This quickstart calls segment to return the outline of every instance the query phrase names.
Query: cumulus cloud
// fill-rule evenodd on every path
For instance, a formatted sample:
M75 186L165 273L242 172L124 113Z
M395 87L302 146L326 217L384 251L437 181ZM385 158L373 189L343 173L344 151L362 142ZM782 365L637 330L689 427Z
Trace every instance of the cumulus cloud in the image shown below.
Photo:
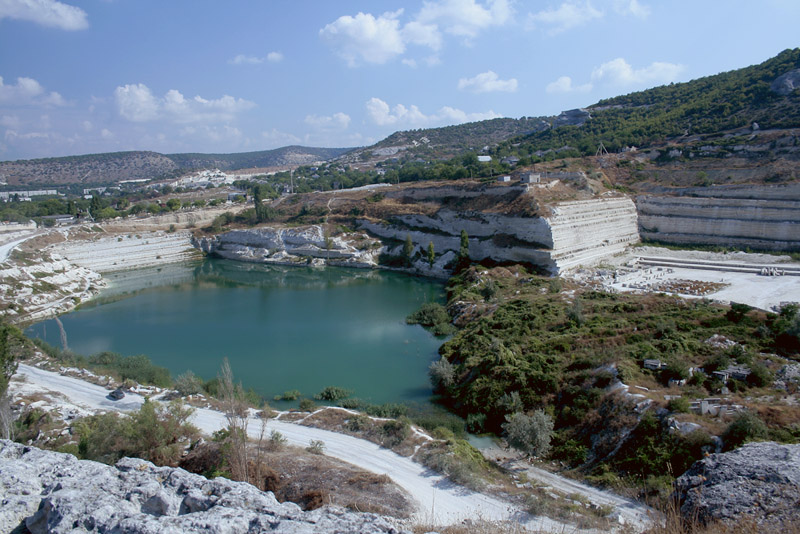
M164 119L178 123L207 122L224 122L232 120L237 114L255 107L255 103L243 99L225 95L218 99L207 99L197 96L190 99L185 98L183 94L174 89L168 91L164 97L156 97L145 84L130 84L117 87L114 94L118 110L121 116L133 122L147 122L159 119Z
M146 85L142 84L130 84L117 87L114 94L119 112L123 117L131 121L138 122L145 122L158 119L159 104L158 100Z
M546 86L546 92L552 94L582 92L588 92L593 88L591 83L575 86L569 76L561 76L556 81L552 82Z
M378 15L360 12L356 16L344 15L322 28L319 33L322 40L327 44L352 67L362 63L383 64L404 54L410 45L423 46L437 52L443 47L443 33L471 39L488 28L509 22L513 13L509 0L487 0L483 3L473 0L426 0L419 12L407 22L401 23L400 19L404 13L403 9ZM417 61L407 58L404 63L416 67Z
M21 77L17 78L16 84L5 84L3 78L0 76L0 103L4 104L21 105L62 106L67 104L60 94L56 92L46 92L44 88L39 82L34 79L26 77Z
M89 26L86 12L77 7L54 0L0 0L0 20L7 18L28 21L44 26L72 31L85 29Z
M342 112L338 112L330 116L325 116L309 115L305 117L305 123L318 130L344 130L348 128L351 120L350 116Z
M320 37L340 55L352 67L357 65L360 61L376 64L383 64L401 54L405 51L405 42L400 30L400 24L398 18L402 13L402 9L395 12L388 12L377 17L360 12L355 16L344 15L320 30Z
M636 70L624 58L617 58L599 66L593 70L591 77L593 81L616 86L639 85L653 83L659 84L676 81L685 69L683 65L664 62L654 62L647 66Z
M229 60L228 63L235 65L250 65L261 64L265 62L277 63L283 60L283 55L279 52L274 51L269 53L264 57L251 56L240 54Z
M495 72L489 71L479 74L472 78L461 78L458 83L458 90L468 90L475 93L500 92L516 92L518 84L517 80L513 78L506 80L501 80Z
M527 21L530 28L539 27L548 27L547 33L551 35L555 35L573 28L581 26L604 16L603 12L593 7L590 2L587 0L583 3L573 2L563 2L558 8L552 8L543 10L536 13L529 13Z
M503 25L511 19L513 10L508 0L487 0L484 5L473 0L443 0L439 1L425 1L416 19L421 24L437 24L447 33L458 36L470 38L477 36L480 32L494 26Z
M631 15L641 19L645 19L649 16L651 11L649 6L641 4L638 0L615 0L615 10L619 13L625 15Z
M436 124L446 124L461 123L496 118L500 116L492 111L481 113L467 113L461 110L447 106L443 107L435 114L426 115L415 105L406 106L402 104L397 104L393 107L377 97L372 97L366 104L367 115L372 122L380 126L421 127Z

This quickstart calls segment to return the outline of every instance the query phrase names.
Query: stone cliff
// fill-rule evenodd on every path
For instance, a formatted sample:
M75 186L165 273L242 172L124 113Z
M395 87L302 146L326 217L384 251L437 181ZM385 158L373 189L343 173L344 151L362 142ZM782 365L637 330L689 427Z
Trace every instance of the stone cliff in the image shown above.
M639 214L639 230L642 238L674 244L702 244L730 246L740 248L747 247L764 250L800 250L800 184L770 186L700 187L677 190L671 196L639 196L636 203Z
M45 451L0 439L0 532L28 531L32 533L121 532L130 534L162 532L182 532L256 533L267 532L300 534L330 532L401 533L387 518L373 514L352 512L341 508L325 507L304 513L295 503L279 503L271 492L262 492L248 484L220 478L212 480L179 469L155 466L142 460L125 458L113 466L78 459L68 454Z
M500 198L519 188L508 187L478 192L467 192L441 189L406 193L406 197L425 202L434 198L447 199L440 208L430 213L417 213L398 215L383 221L361 220L361 227L373 234L385 239L403 241L408 234L415 245L424 251L431 241L437 254L455 257L460 247L460 234L463 229L468 234L470 256L474 261L489 260L500 262L521 262L533 264L550 274L556 274L583 265L595 264L623 250L627 245L638 241L636 207L628 197L618 196L546 204L549 214L530 214L518 204L524 201L532 204L536 198L527 193L527 188L511 200ZM491 204L493 196L497 204L510 203L516 208L493 212L493 205L487 209L455 209L453 197L469 200L478 206L482 199Z
M204 252L228 259L251 262L281 264L286 265L306 263L309 258L316 264L325 262L329 264L356 267L377 267L377 255L381 245L364 234L351 234L336 236L327 235L321 225L311 225L306 227L284 228L263 227L244 230L235 230L209 238L195 238L192 243Z

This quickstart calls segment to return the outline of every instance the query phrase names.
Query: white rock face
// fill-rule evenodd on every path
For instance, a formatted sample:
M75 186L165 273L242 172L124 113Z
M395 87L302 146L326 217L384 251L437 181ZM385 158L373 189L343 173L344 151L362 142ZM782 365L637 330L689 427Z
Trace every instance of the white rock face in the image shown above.
M10 532L23 525L33 534L87 532L122 532L130 534L145 534L166 532L195 533L256 533L267 532L299 534L328 532L401 533L387 518L372 514L361 514L338 508L325 507L306 513L293 503L279 503L271 492L261 492L251 485L220 478L212 480L178 469L155 466L143 460L124 458L114 466L79 460L72 455L45 451L0 439L0 532Z
M169 233L161 231L157 232L134 233L99 237L88 240L73 240L53 245L48 249L67 258L72 263L102 273L135 269L185 261L199 256L197 251L192 247L190 232L179 232Z
M229 259L261 263L290 264L304 263L309 258L315 258L328 263L358 267L375 267L380 246L371 246L374 240L363 234L350 235L346 238L334 236L327 243L323 228L317 225L298 228L276 228L266 227L243 230L234 230L214 237L195 240L193 244L205 252Z
M783 186L756 186L729 188L715 187L694 189L688 192L694 196L642 196L637 199L641 237L676 244L702 244L725 245L772 250L795 250L800 247L800 183Z
M408 234L415 244L426 249L429 242L433 242L436 253L458 252L460 245L460 232L465 229L469 237L470 257L474 260L490 259L501 262L528 262L539 266L552 275L582 265L591 265L623 250L627 244L638 241L636 205L627 197L610 198L560 203L551 207L553 215L547 218L514 216L477 212L458 212L442 208L434 216L408 215L396 218L400 224L377 223L362 220L361 227L377 236L403 241Z

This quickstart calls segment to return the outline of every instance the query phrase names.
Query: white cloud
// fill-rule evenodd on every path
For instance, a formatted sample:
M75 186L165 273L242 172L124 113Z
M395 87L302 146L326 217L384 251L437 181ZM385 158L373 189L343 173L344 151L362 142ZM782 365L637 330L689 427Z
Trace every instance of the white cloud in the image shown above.
M399 103L392 108L389 104L374 96L366 103L367 115L372 122L379 126L420 127L434 125L461 123L496 118L500 116L492 111L481 113L467 113L461 110L447 106L441 108L436 114L426 115L415 105L405 106Z
M47 93L41 84L32 78L22 77L17 78L16 84L5 84L2 77L0 77L0 103L15 105L59 106L66 106L66 102L60 94L56 92Z
M236 65L259 64L263 63L264 59L259 57L251 56L247 56L243 54L239 54L227 62Z
M144 122L154 120L158 117L159 104L157 99L146 85L142 84L130 84L117 87L114 94L120 115L129 120L136 122Z
M584 25L595 19L603 18L604 12L594 8L588 0L582 4L569 1L562 4L557 8L552 8L533 13L528 13L528 27L538 27L542 26L549 27L548 34L555 35L570 29Z
M398 18L402 13L402 9L396 12L390 12L376 17L371 14L359 13L355 16L342 16L319 31L320 37L332 47L352 67L356 66L360 61L377 64L383 64L401 54L405 51L405 43L400 31Z
M475 93L498 92L516 92L518 84L517 80L513 78L506 80L500 80L497 74L490 70L489 71L479 74L472 78L461 78L458 83L458 90L468 90Z
M440 49L442 45L442 37L437 25L433 24L425 24L418 21L411 21L403 27L401 34L406 42L417 45L426 46L436 51Z
M511 19L513 10L508 0L487 0L484 5L472 0L441 0L439 1L425 1L416 19L419 23L440 25L446 33L463 37L472 38L482 31L494 26L503 25Z
M344 130L348 128L351 120L350 116L342 112L338 112L330 116L324 116L308 115L305 119L305 123L318 130Z
M250 65L261 64L265 62L277 63L283 60L283 55L279 52L273 52L275 51L269 53L264 57L251 56L240 54L229 60L228 63L235 65Z
M625 15L631 15L641 19L645 19L649 16L651 11L649 6L641 4L638 0L615 0L615 10L619 13Z
M13 128L17 129L20 127L21 123L20 117L16 115L3 115L0 119L0 125L9 128Z
M82 30L88 28L87 14L82 9L54 0L0 0L0 20L6 18L29 21L43 26L57 28L65 30Z
M676 81L685 69L683 65L664 62L653 62L649 66L638 69L634 69L624 58L617 58L599 66L593 70L591 77L593 81L616 86L639 85L653 83L659 84Z
M399 18L405 13L403 9L378 15L360 12L354 16L344 15L320 30L320 37L325 42L353 68L361 63L383 64L404 54L410 45L423 46L437 52L443 47L443 33L470 39L491 27L503 25L510 21L513 13L510 0L486 0L482 4L475 0L425 0L421 12L403 25ZM417 60L406 58L404 63L416 67ZM430 65L435 63L425 60Z
M255 103L243 99L225 95L218 99L207 99L197 96L190 99L185 98L180 92L174 89L168 91L163 98L156 97L145 84L129 84L115 88L115 97L119 113L125 118L134 122L146 122L158 119L164 119L177 123L208 122L224 122L232 120L237 114L255 107Z
M103 128L100 134L103 139L110 139L114 138L114 134L109 130L105 128Z
M546 92L552 94L579 92L587 92L591 90L593 86L589 83L577 86L574 86L572 80L569 76L561 76L556 81L552 82L546 86Z

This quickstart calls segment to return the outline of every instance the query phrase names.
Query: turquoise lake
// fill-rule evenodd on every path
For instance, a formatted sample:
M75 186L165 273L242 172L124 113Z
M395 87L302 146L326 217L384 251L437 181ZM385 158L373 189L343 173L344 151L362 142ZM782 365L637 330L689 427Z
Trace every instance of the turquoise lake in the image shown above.
M327 386L338 386L353 390L356 397L375 403L393 402L428 403L431 392L426 372L442 341L420 327L405 324L405 317L425 302L443 300L443 286L439 283L389 272L334 268L277 267L210 259L201 263L127 272L106 276L112 286L91 302L61 318L71 351L86 355L108 350L125 355L146 354L154 363L168 368L174 377L190 369L207 380L217 375L223 358L228 357L236 379L268 398L294 388L311 397ZM51 319L28 328L27 335L41 338L55 346L62 345L58 325Z

